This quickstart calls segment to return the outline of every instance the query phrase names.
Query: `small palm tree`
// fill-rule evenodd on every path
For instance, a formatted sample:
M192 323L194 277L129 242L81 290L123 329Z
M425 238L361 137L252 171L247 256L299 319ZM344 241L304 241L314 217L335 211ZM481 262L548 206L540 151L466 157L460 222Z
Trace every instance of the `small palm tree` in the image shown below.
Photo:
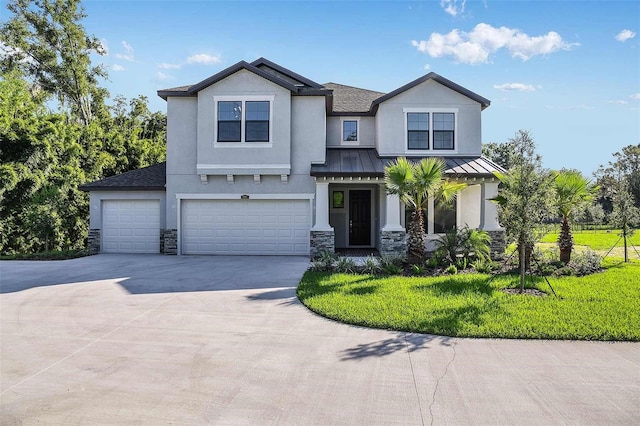
M560 260L565 263L570 262L574 241L571 233L570 224L576 211L586 203L592 201L596 195L597 189L588 178L584 177L579 171L569 170L571 171L562 171L557 174L554 181L555 197L555 204L562 219L562 224L561 231L558 238L558 244L560 251Z
M418 162L412 162L401 156L385 168L385 184L389 193L398 195L402 202L414 209L408 229L408 258L422 260L426 259L426 235L424 229L424 221L422 212L425 208L429 197L442 198L445 202L450 202L458 191L464 188L466 184L454 183L446 180L444 174L446 164L442 159L431 157L423 159Z

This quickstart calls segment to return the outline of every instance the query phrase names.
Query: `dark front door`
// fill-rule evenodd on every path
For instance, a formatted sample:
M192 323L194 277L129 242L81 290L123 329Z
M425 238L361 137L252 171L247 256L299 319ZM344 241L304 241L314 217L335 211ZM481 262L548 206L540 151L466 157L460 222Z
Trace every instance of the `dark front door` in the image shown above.
M371 190L351 190L349 193L349 245L360 245L367 246L371 245Z

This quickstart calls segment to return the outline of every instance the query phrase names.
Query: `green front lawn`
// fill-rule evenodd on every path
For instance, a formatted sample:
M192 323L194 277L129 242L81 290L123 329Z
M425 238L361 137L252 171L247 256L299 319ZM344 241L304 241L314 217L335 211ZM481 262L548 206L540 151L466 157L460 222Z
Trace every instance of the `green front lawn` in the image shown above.
M323 316L347 323L371 327L451 336L552 339L609 340L640 340L640 262L625 264L608 262L605 272L583 277L550 278L558 297L553 296L543 278L535 278L535 287L550 294L544 297L505 293L500 289L516 286L517 276L500 276L489 282L489 276L482 274L466 274L442 277L383 277L364 275L306 272L298 288L298 296L307 307Z
M602 230L596 231L585 231L572 233L575 245L588 246L594 250L599 251L604 250L606 251L610 249L618 242L618 246L622 246L623 241L619 239L620 230L612 230L610 231ZM542 238L539 242L546 243L557 243L559 233L549 233ZM628 244L636 246L640 246L640 232L636 232L632 237L628 239Z

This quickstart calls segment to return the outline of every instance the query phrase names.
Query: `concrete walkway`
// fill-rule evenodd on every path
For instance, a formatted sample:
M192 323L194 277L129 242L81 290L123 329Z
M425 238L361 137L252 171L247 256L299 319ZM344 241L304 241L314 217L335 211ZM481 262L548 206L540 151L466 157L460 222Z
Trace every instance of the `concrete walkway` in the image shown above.
M155 255L101 255L59 262L0 262L0 424L248 424L257 425L492 424L640 424L640 344L632 343L460 339L358 328L333 322L310 313L295 297L295 287L309 262L303 257L167 257Z

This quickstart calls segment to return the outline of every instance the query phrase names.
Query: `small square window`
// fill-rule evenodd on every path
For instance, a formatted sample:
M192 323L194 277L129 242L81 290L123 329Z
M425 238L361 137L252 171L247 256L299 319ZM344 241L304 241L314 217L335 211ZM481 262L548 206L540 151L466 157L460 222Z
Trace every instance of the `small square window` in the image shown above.
M348 120L350 121L343 121L343 141L347 141L352 142L358 141L358 121Z
M344 208L344 191L334 191L333 194L332 207L335 208Z

